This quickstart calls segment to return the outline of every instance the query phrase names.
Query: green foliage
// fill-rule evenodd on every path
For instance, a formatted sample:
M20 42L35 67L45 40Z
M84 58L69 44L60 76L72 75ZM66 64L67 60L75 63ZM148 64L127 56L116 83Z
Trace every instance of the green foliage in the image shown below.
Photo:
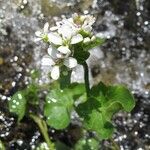
M74 53L74 58L76 58L78 63L78 64L82 64L87 60L90 55L91 54L87 51L83 51L83 49L79 50L80 49L76 49Z
M24 117L26 109L26 105L27 101L24 95L24 91L20 91L14 94L9 102L9 108L10 112L15 113L17 116L18 114L18 121L19 121Z
M12 96L10 101L8 101L9 109L10 112L15 113L18 117L18 121L21 121L23 118L26 112L27 105L30 104L35 105L39 104L38 92L38 88L37 84L31 84L27 86L27 88L21 91L16 92L13 96Z
M89 58L90 54L88 51L93 48L97 46L98 46L102 45L105 41L106 40L96 37L94 40L87 43L81 43L74 45L73 49L74 47L74 53L73 57L77 59L78 63L78 64L82 64Z
M111 120L113 115L120 110L124 110L128 112L130 112L133 108L135 106L135 102L131 93L123 86L106 86L102 83L101 83L91 89L91 94L90 92L91 97L84 103L80 104L76 109L81 118L85 119L84 120L83 123L85 128L89 130L96 131L97 135L98 135L102 138L110 138L113 132L113 124L112 126Z
M77 142L75 146L75 150L99 150L99 142L93 138L85 139L83 138L81 139Z
M87 51L95 47L102 45L105 41L105 39L100 38L96 37L95 40L94 40L89 43L83 43L82 48L83 46L84 51Z
M38 93L39 89L38 90L38 85L33 83L33 84L28 85L28 87L24 90L25 92L25 98L29 101L27 102L34 105L38 105L39 103Z
M74 101L74 97L80 97L85 90L83 84L73 84L68 88L63 90L59 89L55 89L50 91L46 98L46 103L44 109L44 115L46 116L47 120L47 124L56 129L63 129L67 127L69 125L70 121L70 114L73 107Z

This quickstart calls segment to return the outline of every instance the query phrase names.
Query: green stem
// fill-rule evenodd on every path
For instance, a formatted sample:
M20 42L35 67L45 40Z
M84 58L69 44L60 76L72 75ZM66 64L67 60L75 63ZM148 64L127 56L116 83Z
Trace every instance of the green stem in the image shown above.
M87 98L89 98L90 94L90 90L89 77L89 71L88 66L86 62L83 63L84 73L85 86L86 90Z
M50 150L55 150L55 146L54 145L50 139L48 134L48 130L46 122L41 118L33 114L30 114L30 116L38 126L47 144Z

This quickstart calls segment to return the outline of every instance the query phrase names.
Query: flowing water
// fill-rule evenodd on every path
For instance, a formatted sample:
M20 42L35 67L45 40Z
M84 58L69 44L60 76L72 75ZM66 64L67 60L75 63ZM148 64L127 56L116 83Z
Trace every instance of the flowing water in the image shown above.
M150 84L150 1L146 0L127 0L125 1L115 0L43 0L0 0L0 138L7 143L8 149L13 149L17 150L30 149L41 141L41 137L33 122L26 117L19 126L16 126L16 118L8 113L7 102L16 91L23 88L28 84L30 79L28 75L31 69L40 68L40 61L42 57L46 52L46 46L44 45L34 43L34 33L41 28L46 21L53 25L55 20L59 20L63 15L70 16L73 12L83 13L89 13L93 15L97 18L94 26L97 36L106 38L106 43L102 46L91 50L91 56L88 61L89 66L91 71L90 76L91 84L95 84L100 81L110 84L111 83L115 84L119 83L124 84L130 88L134 94L137 102L135 109L130 113L118 113L114 119L114 123L117 129L113 136L114 140L119 144L121 150L150 150ZM69 145L73 145L75 138L73 132L79 129L76 127L70 127L67 131L62 133L52 132L50 133L53 137L61 140L65 142ZM83 82L82 72L82 68L78 67L74 73L72 79L74 81ZM39 81L41 84L49 81L46 75L48 70L43 71L41 79ZM106 140L103 143L102 149L105 149L110 141Z

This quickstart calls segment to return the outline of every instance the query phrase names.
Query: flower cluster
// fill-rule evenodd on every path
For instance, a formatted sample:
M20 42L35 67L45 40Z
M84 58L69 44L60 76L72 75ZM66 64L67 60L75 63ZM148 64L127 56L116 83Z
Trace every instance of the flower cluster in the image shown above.
M72 17L67 19L65 18L58 22L56 22L56 26L49 28L49 24L47 22L44 26L43 31L38 31L35 33L37 37L35 41L39 41L41 40L48 43L49 45L48 51L48 55L44 56L42 60L42 65L50 66L50 70L52 79L56 80L59 78L60 74L60 67L64 65L70 69L71 69L77 66L77 60L73 57L74 51L74 45L81 43L87 43L95 39L95 38L92 33L92 26L95 21L95 17L88 15L82 15L80 16L76 14L75 13Z

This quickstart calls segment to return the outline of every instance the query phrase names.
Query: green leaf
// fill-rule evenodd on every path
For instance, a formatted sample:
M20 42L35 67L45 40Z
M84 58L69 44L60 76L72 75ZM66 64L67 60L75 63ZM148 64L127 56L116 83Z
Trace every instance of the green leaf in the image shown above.
M26 109L26 105L27 101L24 95L24 92L22 91L18 91L20 92L15 93L12 97L10 101L8 102L9 106L9 108L10 112L15 113L17 116L18 114L18 121L19 121L24 117Z
M83 138L81 139L77 142L75 146L75 150L99 150L99 142L97 141L93 138L85 139Z
M29 101L27 102L30 103L34 105L38 105L39 104L38 91L39 91L38 86L38 85L34 83L29 85L28 86L25 90L24 94L25 98Z
M99 109L101 106L100 102L97 100L93 98L88 99L85 103L80 104L77 108L78 109L76 109L80 117L84 119L83 124L85 128L92 131L96 131L97 135L98 135L102 138L104 138L104 139L109 137L113 132L113 127L110 122L109 122L104 118L102 113Z
M72 83L68 88L69 91L74 100L77 100L80 96L84 95L85 91L85 84L81 83Z
M96 37L96 39L95 40L88 43L83 44L82 46L84 51L87 51L95 47L100 46L105 42L105 39L103 39Z
M74 102L74 99L76 99L80 97L85 92L85 88L84 84L74 83L69 86L69 87L62 90L60 89L51 90L49 93L46 97L46 103L44 109L44 115L45 115L47 119L47 123L48 125L53 127L56 129L63 129L67 127L69 125L70 121L70 114L72 110Z
M44 109L44 115L46 116L47 120L47 124L55 128L56 129L62 129L67 127L70 122L70 114L73 104L73 100L71 95L69 91L68 92L66 88L65 90L56 89L54 90L53 90L47 95L46 99L46 103Z
M56 106L58 105L54 106L50 105L46 105L45 110L45 116L47 116L47 124L50 126L55 128L56 129L62 129L67 127L70 122L70 114L66 108L67 107L61 106Z
M84 119L83 123L85 128L89 130L96 131L97 135L98 135L102 138L107 138L111 137L112 134L114 129L113 128L111 121L112 118L114 114L118 112L119 110L123 110L129 112L134 108L135 104L134 98L133 97L129 90L125 88L126 87L120 85L118 86L107 86L102 83L99 83L99 84L93 87L92 88L90 93L91 97L86 102L79 105L77 109L78 114Z

